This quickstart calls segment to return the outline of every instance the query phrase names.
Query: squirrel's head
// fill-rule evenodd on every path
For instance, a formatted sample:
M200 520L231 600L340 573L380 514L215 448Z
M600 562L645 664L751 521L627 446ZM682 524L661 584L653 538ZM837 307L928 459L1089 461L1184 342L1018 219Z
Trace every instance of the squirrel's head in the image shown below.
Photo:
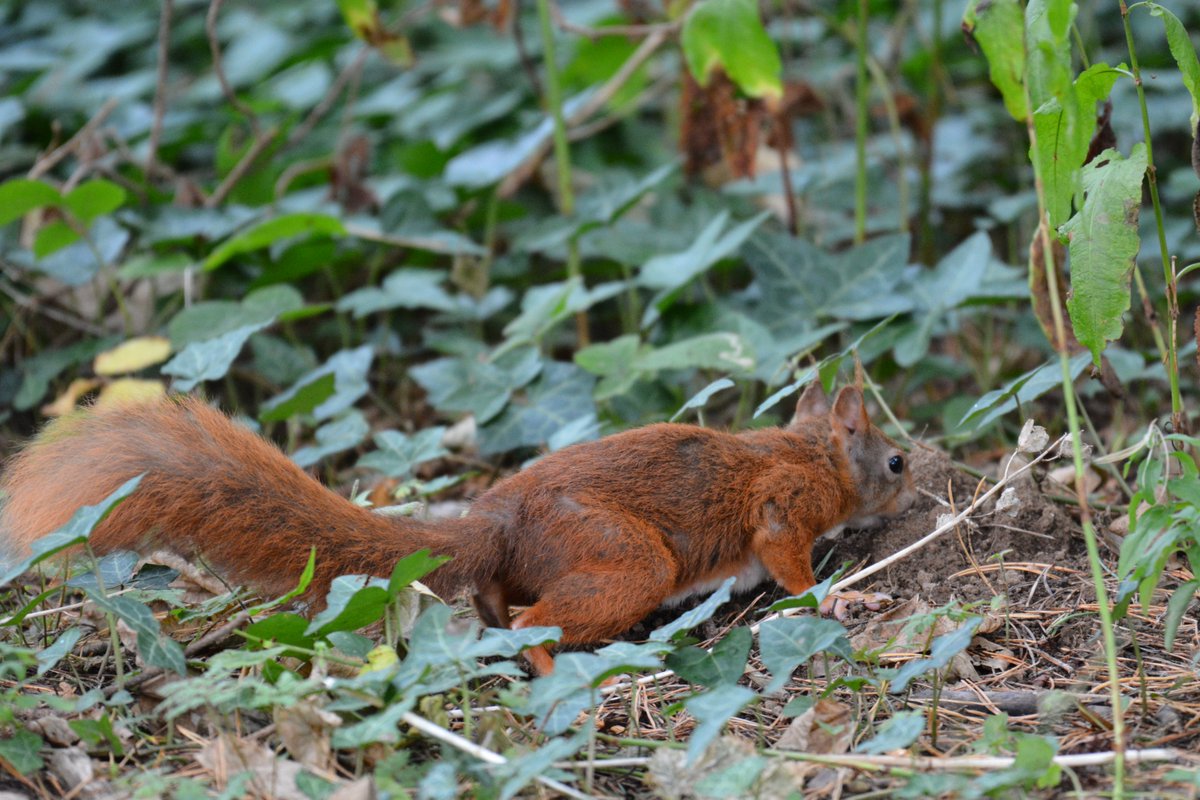
M848 524L852 527L867 527L874 517L898 515L908 509L917 498L907 454L869 420L861 390L853 385L841 388L831 407L818 381L814 381L805 389L797 403L795 414L787 427L794 430L801 428L806 420L826 418L830 427L830 442L844 457L850 480L858 494L858 501Z

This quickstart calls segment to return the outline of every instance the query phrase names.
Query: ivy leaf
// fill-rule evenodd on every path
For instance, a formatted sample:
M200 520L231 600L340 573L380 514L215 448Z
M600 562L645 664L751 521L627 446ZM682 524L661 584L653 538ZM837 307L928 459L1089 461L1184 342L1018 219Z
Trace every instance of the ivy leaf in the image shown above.
M264 422L281 421L297 414L311 414L318 420L330 419L347 410L368 392L367 373L373 358L373 349L369 344L358 348L342 351L329 358L325 364L301 377L290 389L264 403L258 419Z
M685 647L677 650L669 655L666 662L668 667L690 682L712 687L723 685L736 684L743 674L752 642L752 635L749 628L742 626L733 629L709 651L696 647Z
M18 726L12 737L5 739L0 739L0 756L12 766L20 775L29 774L39 770L44 766L44 762L39 753L44 744L43 738L22 727ZM3 208L2 202L0 208Z
M733 381L727 378L721 378L709 384L690 398L668 421L673 422L689 410L703 408L712 396L736 385Z
M974 616L963 621L959 628L949 633L937 637L933 640L928 658L910 660L898 669L890 687L890 692L894 694L902 693L913 679L931 670L945 668L953 657L966 649L971 642L975 631L983 621L982 617Z
M762 661L774 676L765 691L769 694L782 688L797 667L819 653L826 651L849 652L850 648L844 627L836 621L814 617L785 617L765 621L759 629L759 641Z
M720 260L733 256L742 245L768 216L770 212L764 212L726 231L730 216L728 210L721 210L700 233L689 247L680 252L655 256L644 264L638 275L638 283L649 288L670 291L678 288L709 269Z
M173 387L180 392L188 392L201 382L223 378L247 341L253 334L267 327L271 323L264 323L242 327L205 341L191 343L161 368L162 374L176 376Z
M987 393L974 403L958 424L958 429L976 431L1016 408L1021 403L1027 403L1061 385L1062 374L1059 362L1057 358L1025 373L999 389ZM1087 353L1082 353L1070 359L1069 368L1072 380L1077 379L1090 360Z
M1094 365L1098 366L1107 341L1118 339L1123 331L1122 315L1128 310L1130 302L1130 282L1139 249L1138 220L1142 194L1142 183L1147 165L1144 143L1137 143L1127 160L1113 149L1105 150L1083 169L1082 177L1085 199L1081 210L1060 229L1068 236L1071 268L1071 294L1066 304L1078 341L1091 351Z
M246 295L241 301L209 301L197 303L177 313L168 325L168 334L175 350L183 350L188 344L212 339L225 333L244 327L267 323L299 313L305 308L303 297L295 287L281 284L255 290Z
M69 654L84 632L78 627L71 627L57 637L54 642L37 653L38 670L36 674L40 677L55 666L62 658Z
M380 620L391 598L387 588L388 583L379 577L360 575L343 575L332 580L326 599L326 606L305 629L305 636L323 636L333 631L354 631Z
M904 233L880 237L839 253L826 252L801 239L784 234L762 233L750 240L741 252L755 274L762 299L758 304L756 318L776 333L793 331L797 319L813 322L822 317L854 321L876 319L913 310L913 301L898 289L904 279L910 244L909 235Z
M651 633L649 639L653 641L669 641L678 634L688 631L711 618L721 604L729 600L732 585L736 579L736 575L726 579L704 602L684 613L671 622L657 629Z
M521 347L509 351L491 360L482 360L471 355L439 359L411 368L408 372L426 392L429 400L439 411L454 413L471 413L479 425L486 424L497 416L507 405L513 392L525 386L540 374L542 362L538 349L531 347Z
M1028 114L1024 91L1025 69L1025 22L1021 3L1017 0L971 0L963 19L963 31L982 48L988 64L990 79L1000 92L1007 110L1014 119L1024 122Z
M392 478L401 478L408 477L416 466L427 461L447 455L448 451L440 445L446 429L442 427L435 427L422 430L410 436L398 431L392 430L379 432L373 437L378 450L364 455L357 463L357 467L378 471Z
M336 305L337 310L352 312L357 319L375 312L397 308L417 309L424 308L447 312L455 311L458 307L457 302L442 286L446 278L446 272L434 270L407 268L392 272L384 281L380 288L368 287L351 292L340 299Z
M691 369L711 369L747 373L754 369L755 360L746 343L741 337L733 333L718 332L694 337L641 353L634 360L634 369L652 373L664 370Z
M750 689L736 684L727 684L710 689L703 693L694 695L685 701L684 705L688 712L697 719L697 724L690 737L687 752L687 762L690 766L695 763L711 742L720 732L728 720L758 698L757 693Z
M883 723L875 736L869 740L861 743L855 748L855 752L877 754L909 747L922 733L926 724L924 714L919 711L899 711Z
M744 94L757 98L766 97L778 100L782 97L781 62L778 50L763 26L756 0L703 0L695 5L685 21L681 34L681 43L691 73L701 86L707 86L714 71L720 66Z
M203 263L204 270L217 269L235 256L263 248L283 240L303 235L344 235L346 231L341 221L332 216L314 213L291 213L258 223L230 238L210 254Z
M146 664L173 671L181 675L186 674L186 663L183 648L175 641L162 633L154 613L147 605L128 596L118 596L106 595L97 590L84 589L88 596L101 610L114 616L124 622L136 633L139 655Z
M352 410L343 416L319 427L315 432L316 444L297 449L290 457L299 466L305 468L311 466L327 456L354 448L364 440L370 429L364 416L356 410Z
M523 397L514 397L502 413L489 424L480 429L480 455L490 455L515 449L543 444L562 427L587 414L596 414L592 394L595 378L573 364L552 361L545 364L539 378L528 386Z

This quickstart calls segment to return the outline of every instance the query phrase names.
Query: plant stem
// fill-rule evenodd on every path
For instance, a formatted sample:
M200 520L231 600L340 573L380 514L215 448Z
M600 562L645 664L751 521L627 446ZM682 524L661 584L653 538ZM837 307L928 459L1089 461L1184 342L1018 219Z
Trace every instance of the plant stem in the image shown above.
M866 141L868 130L868 70L867 66L868 32L868 0L859 0L856 36L856 132L855 147L856 157L854 242L859 245L866 240L867 185Z
M1036 157L1032 157L1038 206L1039 234L1042 238L1043 267L1050 296L1050 303L1062 374L1062 385L1070 430L1075 476L1075 488L1101 624L1110 691L1114 753L1113 768L1113 799L1120 800L1124 797L1125 747L1125 730L1112 613L1104 581L1103 566L1087 500L1080 422L1070 369L1065 323L1056 280L1051 277L1056 273L1043 180ZM1025 121L1032 154L1037 152L1037 138L1032 113L1027 112ZM1032 102L1027 83L1025 89L1026 108L1032 109Z
M561 87L558 72L552 18L548 0L537 0L546 76L546 102L553 121L553 140L558 188L558 203L560 214L571 217L574 208L569 143L563 112ZM582 286L582 274L577 240L573 236L568 245L567 273L570 278L579 279ZM575 313L577 337L579 346L584 347L590 343L588 319L585 311Z
M1166 240L1163 214L1158 193L1150 124L1147 105L1129 17L1129 8L1124 0L1118 0L1130 58L1130 64L1141 113L1147 161L1147 180L1154 211L1164 279L1165 290L1171 292L1172 276L1169 250ZM1177 430L1185 430L1178 376L1177 345L1173 331L1167 342L1167 373L1170 383L1173 420Z

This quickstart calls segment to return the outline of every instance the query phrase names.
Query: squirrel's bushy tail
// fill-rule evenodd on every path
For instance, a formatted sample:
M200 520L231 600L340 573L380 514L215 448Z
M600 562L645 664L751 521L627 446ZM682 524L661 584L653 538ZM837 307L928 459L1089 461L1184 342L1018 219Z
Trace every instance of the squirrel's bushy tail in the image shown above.
M80 506L98 503L132 477L146 473L138 488L93 531L89 542L95 551L170 549L186 557L201 557L231 583L251 586L269 596L293 589L307 562L310 548L316 547L316 575L309 594L320 598L334 576L356 572L387 577L397 560L423 547L454 559L424 579L433 591L448 597L467 584L484 582L499 561L498 538L472 517L434 522L385 517L357 506L318 483L269 442L196 399L183 397L143 404L124 404L80 412L52 423L38 439L10 461L0 485L0 560L14 561L28 554L30 543L64 525Z

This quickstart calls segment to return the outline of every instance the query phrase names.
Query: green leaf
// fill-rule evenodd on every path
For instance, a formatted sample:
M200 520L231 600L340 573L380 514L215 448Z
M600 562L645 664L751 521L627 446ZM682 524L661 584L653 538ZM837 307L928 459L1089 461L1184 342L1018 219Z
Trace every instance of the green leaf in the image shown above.
M62 220L55 220L41 227L38 231L33 244L32 251L36 258L41 259L79 240L80 236L72 227Z
M809 325L821 317L856 321L877 319L912 310L914 302L898 289L904 279L910 246L909 234L883 236L838 253L824 251L801 239L786 234L761 233L747 242L741 252L755 275L762 298L757 307L756 320L775 333L794 330L798 319Z
M323 636L333 631L354 631L383 619L384 612L391 598L383 580L379 577L358 575L344 575L333 579L326 600L326 607L315 617L305 630L305 635Z
M697 720L697 724L690 737L687 752L687 764L694 764L725 725L728 720L759 697L752 689L735 684L717 686L699 695L694 695L685 701L684 705L688 712Z
M727 378L722 378L712 382L694 395L670 418L669 422L674 422L687 411L691 409L699 409L704 407L712 396L726 389L734 387L735 383Z
M890 687L890 692L894 694L903 693L912 679L920 676L933 669L943 669L948 665L953 657L962 652L970 645L975 631L983 621L982 617L974 616L963 621L957 629L949 633L937 637L933 640L928 658L910 660L898 669Z
M137 644L140 657L147 665L160 667L182 675L186 674L186 663L183 648L175 641L162 633L152 610L145 604L125 595L118 596L106 595L99 591L87 589L86 594L101 610L114 616L127 624L137 635Z
M446 272L424 269L406 268L390 273L380 288L369 287L354 291L342 297L336 304L337 310L352 312L357 319L375 312L397 308L424 308L449 312L455 311L459 306L454 299L442 286L447 276Z
M656 256L643 265L638 276L638 283L649 288L670 291L679 288L723 259L732 257L742 245L770 214L764 212L726 231L726 226L730 219L728 210L721 210L700 233L689 247L680 252Z
M1142 4L1148 8L1152 16L1160 17L1163 22L1169 49L1181 72L1183 81L1191 97L1192 103L1192 111L1190 119L1192 137L1200 136L1200 61L1190 35L1176 15L1162 5L1152 2Z
M300 448L291 455L292 460L299 466L306 468L316 463L326 456L345 451L358 446L366 437L369 431L369 426L362 414L354 409L343 416L323 425L315 431L316 444Z
M1068 236L1071 270L1071 294L1066 304L1077 339L1091 351L1094 365L1098 366L1107 341L1118 339L1123 331L1122 315L1128 310L1130 302L1130 282L1139 249L1138 220L1142 194L1142 183L1147 165L1144 143L1137 143L1126 160L1115 150L1105 150L1083 170L1082 177L1085 199L1081 210L1060 229Z
M958 424L959 429L976 431L1018 407L1019 403L1028 403L1053 389L1061 386L1062 375L1059 360L1055 358L1050 361L1016 378L1000 389L986 393L973 404ZM1072 381L1078 377L1090 361L1088 353L1082 353L1070 359L1069 366Z
M755 363L753 354L741 337L736 334L718 332L690 338L640 354L634 360L634 369L647 372L682 369L711 369L747 373L753 370Z
M1079 75L1062 101L1051 99L1037 109L1034 115L1037 149L1030 156L1037 160L1039 174L1045 187L1047 211L1051 225L1057 229L1069 218L1072 203L1080 189L1080 171L1096 129L1096 104L1108 96L1119 72L1100 62Z
M36 180L17 178L0 184L0 225L5 225L22 217L30 211L45 206L56 206L61 202L62 198L58 191L46 183Z
M639 337L635 334L626 334L610 341L591 345L577 350L574 356L575 363L584 369L603 378L596 385L594 396L597 401L603 401L625 393L631 389L640 376L634 365L634 361L639 351L643 349Z
M1164 622L1164 633L1165 647L1168 652L1172 651L1180 622L1184 614L1200 589L1200 579L1193 579L1180 585L1172 594L1168 604Z
M263 323L242 327L205 341L192 343L161 367L161 374L176 376L173 387L180 392L188 392L201 382L220 379L225 376L248 339L255 333L267 327L270 323Z
M752 635L749 628L742 626L733 629L709 651L696 647L686 647L676 650L667 657L666 665L686 680L709 687L736 683L743 675L752 641Z
M201 342L244 327L273 322L277 319L301 312L305 307L303 297L297 289L288 285L275 285L253 290L240 301L209 301L197 303L181 311L174 316L168 326L169 335L174 349L180 351L193 342Z
M37 653L38 670L36 674L40 677L53 667L64 657L69 654L84 632L78 627L71 627L57 637L53 643Z
M387 588L390 596L394 598L414 581L418 580L438 567L451 559L445 556L432 556L429 550L423 549L415 552L398 561L392 571Z
M543 444L562 427L587 414L595 414L595 405L592 395L595 378L573 364L552 361L545 363L539 378L527 387L523 397L514 397L502 413L489 424L480 429L480 455L490 455L515 449Z
M540 354L535 347L521 347L509 351L493 360L482 360L469 354L459 357L438 359L410 368L409 373L426 392L430 403L441 412L458 413L471 413L479 426L488 423L506 407L513 392L525 386L541 372L542 364Z
M328 359L325 364L301 377L291 388L264 403L259 416L261 422L283 421L297 414L311 414L318 420L328 419L343 413L368 392L367 374L373 359L373 349L369 344L358 348L338 352Z
M1024 122L1028 114L1024 90L1025 68L1025 22L1021 3L1017 0L971 0L963 19L963 31L981 47L988 63L990 79L1000 92L1007 110L1014 119Z
M444 427L435 427L422 430L410 436L395 430L384 431L376 434L374 440L377 450L363 456L357 463L357 467L381 472L389 477L396 478L408 477L416 466L427 461L447 455L448 451L440 444L446 430Z
M731 588L736 580L736 576L728 578L702 603L686 612L671 622L655 630L650 634L649 639L653 641L669 641L677 635L688 631L711 618L721 604L729 600Z
M707 86L714 71L720 66L742 92L752 97L766 97L778 100L782 97L781 62L778 50L763 26L756 0L701 0L693 6L681 32L681 43L691 73L701 86Z
M12 737L6 739L0 738L0 757L6 761L20 774L29 774L39 770L44 766L44 762L38 753L44 744L41 737L22 727L17 727ZM0 200L0 209L4 205Z
M86 542L93 529L98 525L126 498L136 489L143 475L138 475L124 483L99 503L80 507L67 523L55 531L33 542L30 555L0 574L0 587L4 586L33 566L72 546Z
M796 668L819 653L833 650L849 652L849 645L844 627L834 620L812 617L784 617L765 621L759 629L759 644L763 663L771 671L773 678L765 691L769 694L782 688Z
M126 196L125 190L116 184L104 179L92 179L82 184L64 196L64 204L85 226L89 224L97 217L117 210L124 203Z
M303 235L343 235L347 232L339 219L328 215L313 213L292 213L258 223L230 238L208 256L203 263L204 270L216 269L235 256L263 248L285 239Z
M924 713L919 711L899 711L881 725L876 735L871 739L861 743L855 748L855 752L871 754L880 754L888 751L908 748L923 732L926 723Z

